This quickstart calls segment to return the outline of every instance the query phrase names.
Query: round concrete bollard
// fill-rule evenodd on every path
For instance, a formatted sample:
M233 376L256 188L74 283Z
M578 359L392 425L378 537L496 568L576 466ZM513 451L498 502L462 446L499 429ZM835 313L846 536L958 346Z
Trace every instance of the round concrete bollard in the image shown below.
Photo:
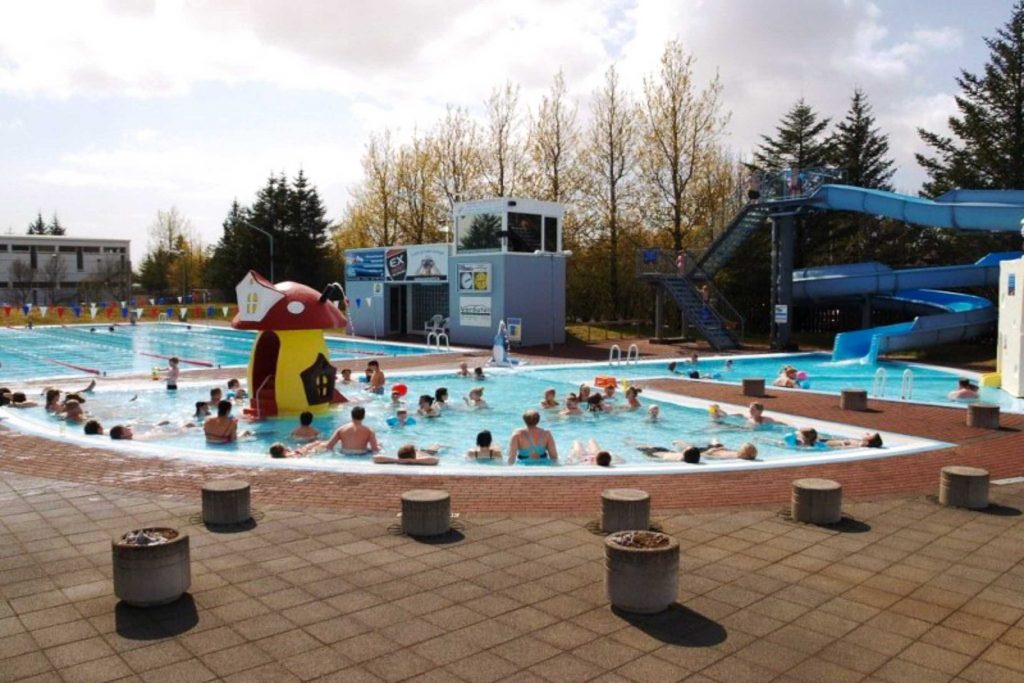
M250 498L250 483L239 480L216 480L203 483L202 491L202 519L205 524L216 525L229 525L245 523L251 519Z
M960 466L947 466L942 468L940 476L939 501L942 505L972 509L983 509L989 505L989 471L979 468Z
M450 529L451 509L449 492L441 490L418 489L404 492L401 496L402 517L402 530L407 535L415 537L424 537L435 536L447 533Z
M794 521L823 525L838 523L842 517L842 485L832 480L813 478L795 480L792 485L791 516Z
M989 429L999 429L1000 425L1000 410L998 405L978 403L968 405L966 424L969 427Z
M647 492L636 489L608 489L602 492L602 506L601 527L604 532L609 533L632 530L648 530L650 526L650 497Z
M112 540L112 577L115 596L132 606L145 607L164 605L176 600L190 588L190 554L189 535L173 529L157 527L144 530L158 533L169 539L166 543L151 545L130 545L122 538Z
M842 389L840 399L840 409L854 411L867 411L867 391L858 389Z
M744 378L742 381L742 393L744 396L755 397L765 397L765 380L762 378Z

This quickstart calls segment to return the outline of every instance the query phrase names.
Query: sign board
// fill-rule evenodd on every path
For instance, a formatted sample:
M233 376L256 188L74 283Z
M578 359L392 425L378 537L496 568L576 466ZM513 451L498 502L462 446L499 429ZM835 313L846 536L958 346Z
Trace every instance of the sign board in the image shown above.
M1015 296L1016 284L1016 275L1012 273L1008 275L1008 279L1007 296Z
M789 307L786 305L775 305L774 310L774 322L777 324L788 324L788 317Z
M345 274L346 280L384 280L385 252L382 248L369 250L348 251L345 255Z
M379 282L373 282L373 296L383 296L383 283Z
M491 291L491 263L459 263L457 275L458 289L459 293L486 293Z
M466 296L459 297L459 325L467 327L482 327L491 328L492 297Z
M506 321L508 335L510 343L521 343L522 339L522 319L509 317Z
M385 259L387 279L394 282L411 281L447 281L447 273L448 253L446 245L415 245L404 247L394 247L387 250Z

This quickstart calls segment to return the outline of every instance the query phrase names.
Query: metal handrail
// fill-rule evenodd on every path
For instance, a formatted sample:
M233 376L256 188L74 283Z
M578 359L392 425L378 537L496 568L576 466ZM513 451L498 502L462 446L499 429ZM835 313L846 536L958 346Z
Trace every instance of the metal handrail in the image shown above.
M640 353L639 348L637 344L633 343L628 347L626 359L625 363L628 365L631 363L635 365L638 364Z
M745 319L714 284L708 273L701 268L699 264L690 252L686 252L688 261L693 261L693 265L686 274L690 276L697 271L703 276L702 284L709 287L709 297L705 303L721 320L735 322L739 329L739 338L743 339L745 335ZM727 315L722 315L719 307L724 305ZM713 297L716 305L710 304Z
M622 356L621 347L617 344L613 344L609 351L609 356L608 365L622 364Z
M913 374L912 370L908 368L902 373L901 390L901 399L906 400L912 400L913 382Z
M886 373L885 369L880 367L877 370L875 374L872 389L872 396L877 397L884 397L886 382Z
M265 387L268 381L274 378L273 373L265 377L252 397L252 402L257 421L263 419L263 411L262 411L260 395L262 391Z

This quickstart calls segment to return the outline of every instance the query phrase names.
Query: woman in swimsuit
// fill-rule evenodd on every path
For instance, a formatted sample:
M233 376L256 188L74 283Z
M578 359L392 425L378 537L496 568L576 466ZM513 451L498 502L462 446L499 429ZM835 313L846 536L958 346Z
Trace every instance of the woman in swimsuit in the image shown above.
M509 464L514 464L517 460L524 461L536 461L540 460L557 461L557 449L552 435L546 430L539 427L540 415L537 410L527 410L523 415L524 427L513 433L509 446Z

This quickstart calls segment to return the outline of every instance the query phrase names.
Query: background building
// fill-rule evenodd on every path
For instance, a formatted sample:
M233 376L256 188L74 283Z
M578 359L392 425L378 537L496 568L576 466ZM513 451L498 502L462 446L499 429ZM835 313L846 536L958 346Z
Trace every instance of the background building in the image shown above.
M0 301L16 304L50 305L55 303L102 300L106 298L124 300L129 297L131 281L130 240L103 239L41 235L0 235Z

